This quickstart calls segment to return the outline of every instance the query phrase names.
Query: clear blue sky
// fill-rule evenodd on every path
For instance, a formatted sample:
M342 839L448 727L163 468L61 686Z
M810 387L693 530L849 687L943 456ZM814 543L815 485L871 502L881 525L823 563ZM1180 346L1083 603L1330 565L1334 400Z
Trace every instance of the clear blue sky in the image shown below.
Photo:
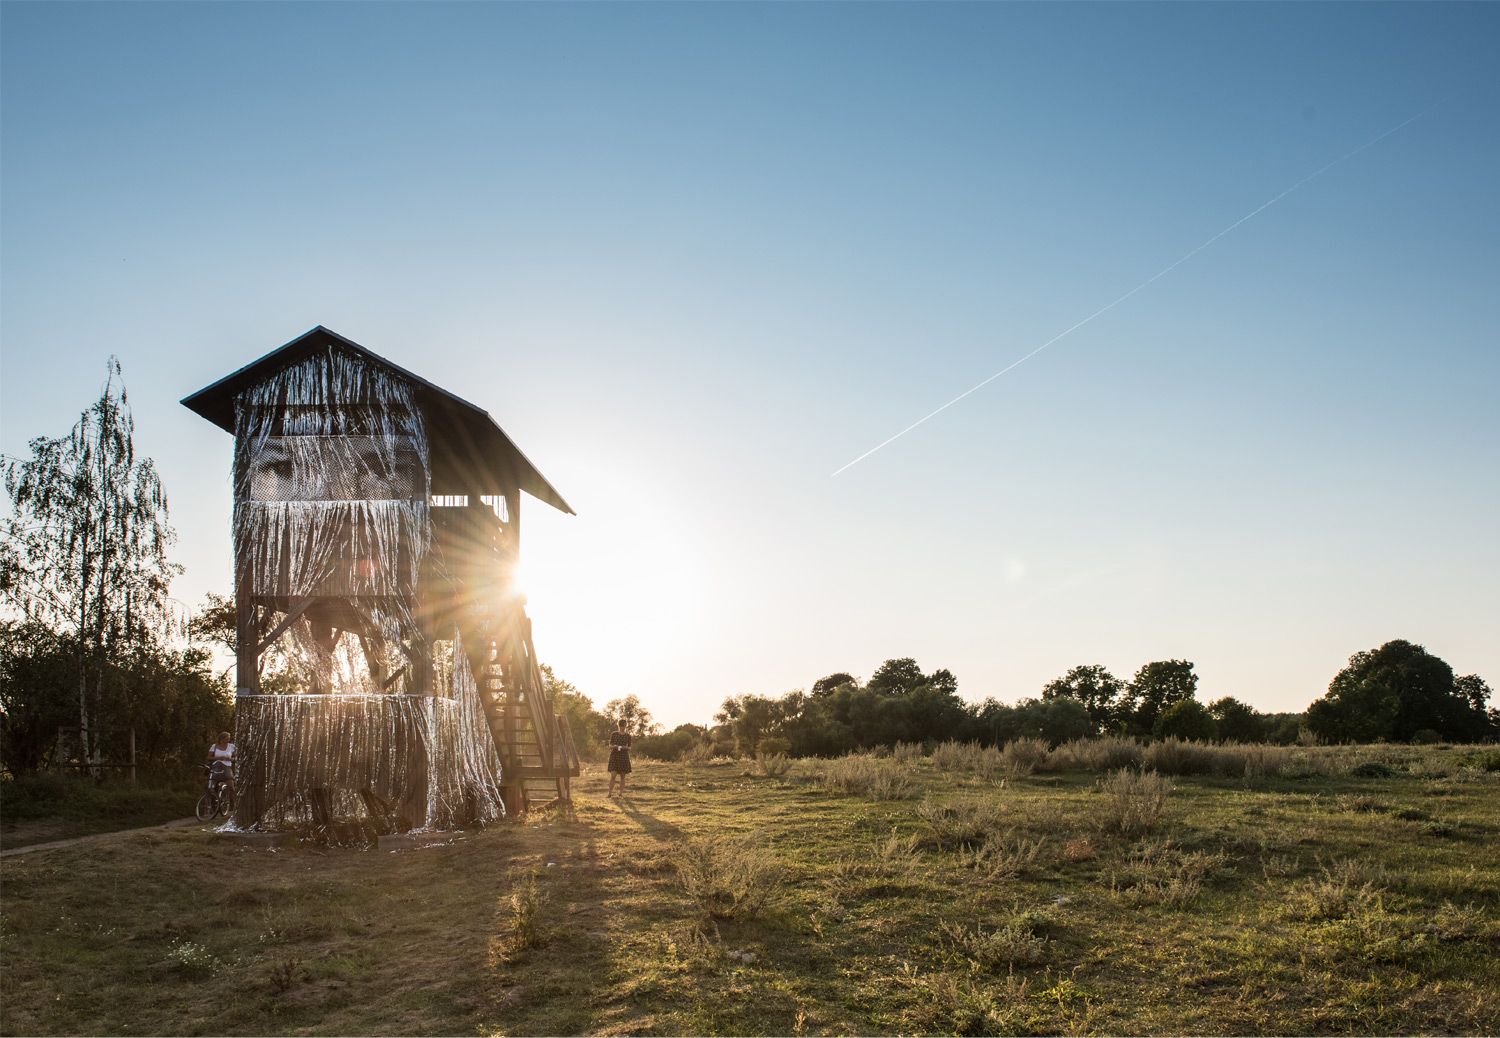
M3 18L3 287L0 448L17 456L30 436L63 434L101 386L107 354L121 357L143 449L160 463L180 535L181 600L230 589L230 440L176 401L320 322L488 408L579 511L575 519L528 502L524 548L539 652L598 703L634 691L664 722L705 721L731 693L778 694L840 669L865 677L889 656L954 670L966 697L1018 700L1077 663L1103 663L1123 677L1154 658L1195 660L1203 700L1233 694L1266 710L1303 709L1353 652L1402 636L1500 685L1500 410L1500 203L1500 8L1486 4L925 5L4 4ZM1438 102L1428 114L1304 185L1120 305L835 479L834 470L1134 287L1302 178Z

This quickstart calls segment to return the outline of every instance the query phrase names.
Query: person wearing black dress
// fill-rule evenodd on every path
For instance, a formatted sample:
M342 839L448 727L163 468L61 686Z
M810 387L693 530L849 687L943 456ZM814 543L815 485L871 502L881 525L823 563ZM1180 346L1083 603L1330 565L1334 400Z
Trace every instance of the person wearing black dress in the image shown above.
M629 752L632 740L627 730L628 724L626 719L622 718L618 720L617 731L610 735L610 752L607 767L610 777L609 791L607 795L613 798L616 778L619 782L621 798L625 795L626 777L632 770Z

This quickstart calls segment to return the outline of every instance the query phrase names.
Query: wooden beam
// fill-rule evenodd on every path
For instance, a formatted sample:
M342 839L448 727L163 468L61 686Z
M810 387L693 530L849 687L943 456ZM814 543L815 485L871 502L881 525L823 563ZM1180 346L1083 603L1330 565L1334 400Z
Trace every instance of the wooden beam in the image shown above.
M286 615L256 647L252 658L256 659L296 622L315 601L312 597L295 600Z

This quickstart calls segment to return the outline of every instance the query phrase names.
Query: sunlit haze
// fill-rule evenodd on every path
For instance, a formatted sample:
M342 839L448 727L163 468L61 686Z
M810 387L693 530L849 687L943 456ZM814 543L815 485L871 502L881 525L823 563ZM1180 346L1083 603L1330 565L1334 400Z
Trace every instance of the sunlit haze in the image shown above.
M1192 659L1204 701L1231 694L1265 711L1305 709L1352 653L1400 637L1499 683L1500 339L1494 314L1500 277L1500 9L1492 5L660 4L11 4L3 5L0 449L13 458L36 436L62 436L100 390L109 354L120 357L141 450L160 465L186 571L172 593L186 608L231 589L231 438L177 401L321 323L489 411L578 513L570 517L528 497L521 508L524 579L540 657L598 704L634 692L663 723L708 722L727 695L783 693L840 670L865 678L892 656L952 670L966 699L1021 700L1077 664L1102 663L1124 678L1152 659Z

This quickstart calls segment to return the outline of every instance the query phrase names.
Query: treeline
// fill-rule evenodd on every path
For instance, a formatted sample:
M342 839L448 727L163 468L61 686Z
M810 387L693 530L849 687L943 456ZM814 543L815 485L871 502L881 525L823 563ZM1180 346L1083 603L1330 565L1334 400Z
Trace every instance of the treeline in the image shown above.
M1331 683L1329 693L1303 713L1263 713L1231 696L1200 703L1197 676L1191 661L1174 659L1146 663L1126 682L1101 665L1081 665L1045 685L1038 696L1010 706L989 698L974 704L959 698L957 678L945 668L925 674L913 658L887 659L864 684L842 671L780 696L742 695L726 698L712 726L683 724L670 732L651 734L636 743L641 753L669 761L689 752L747 755L781 752L794 756L833 756L906 742L931 746L947 741L999 747L1020 738L1040 739L1054 747L1075 739L1104 736L1248 743L1435 741L1482 742L1500 737L1500 711L1485 708L1492 690L1477 674L1456 678L1447 664L1407 641L1394 641L1369 652L1357 653Z
M164 773L200 761L219 730L232 729L232 693L222 675L213 674L210 655L200 647L177 648L152 640L138 640L97 656L74 634L56 631L38 622L0 621L0 756L5 772L14 777L61 765L87 763L128 764L132 729L138 767ZM87 752L80 739L80 695L87 697L91 737Z
M1294 742L1300 733L1300 715L1265 715L1229 697L1205 707L1195 701L1197 678L1190 661L1159 661L1142 667L1131 682L1122 682L1101 666L1080 666L1044 687L1041 695L1010 706L991 698L973 704L960 698L957 678L945 668L925 674L914 658L887 659L864 684L847 672L834 673L782 696L741 695L725 699L712 727L687 725L640 742L641 752L671 760L695 745L706 743L712 752L745 755L782 752L794 756L832 756L899 743L934 745L948 740L997 747L1021 738L1036 738L1053 745L1103 734Z

